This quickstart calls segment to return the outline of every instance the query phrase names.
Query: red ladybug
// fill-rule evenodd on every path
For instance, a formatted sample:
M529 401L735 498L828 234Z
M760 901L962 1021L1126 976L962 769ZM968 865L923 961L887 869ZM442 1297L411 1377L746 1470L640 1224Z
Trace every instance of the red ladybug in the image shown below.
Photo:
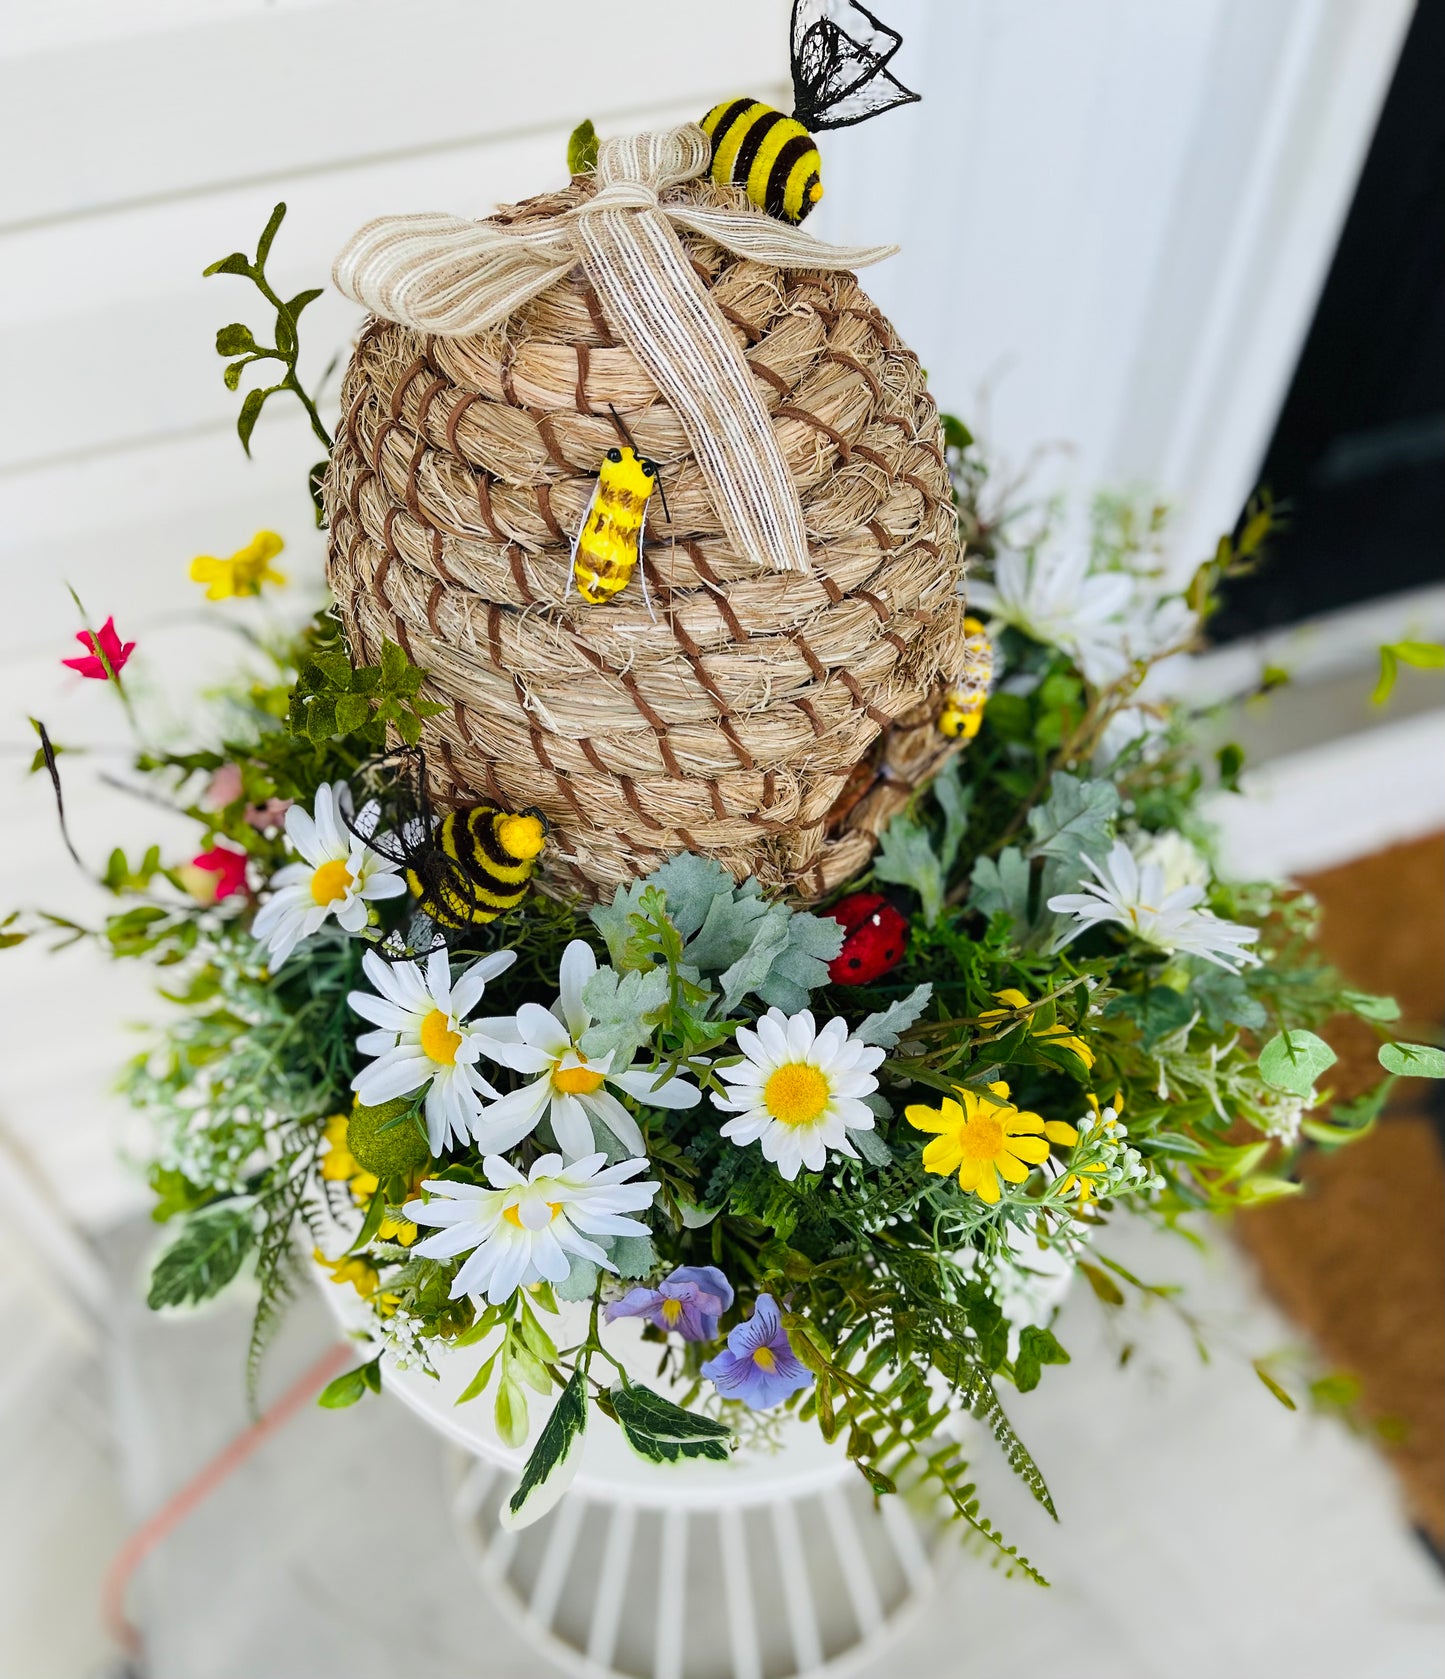
M845 936L840 952L829 965L829 976L833 983L844 985L867 984L881 977L901 961L906 950L909 928L905 916L881 894L864 892L848 895L824 913L842 924Z

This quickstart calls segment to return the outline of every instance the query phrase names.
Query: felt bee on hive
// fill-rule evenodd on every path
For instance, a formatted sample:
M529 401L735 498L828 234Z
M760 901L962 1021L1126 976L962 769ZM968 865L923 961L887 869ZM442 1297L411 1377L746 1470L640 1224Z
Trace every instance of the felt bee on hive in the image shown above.
M484 926L523 902L547 839L548 824L540 811L532 807L512 813L487 800L435 816L427 794L424 756L418 751L381 761L381 774L392 780L391 795L400 817L394 829L383 835L362 834L367 844L400 866L419 910L437 928L459 933Z
M608 449L600 466L598 480L572 546L568 591L575 584L582 599L592 605L604 604L625 588L641 559L648 506L654 487L660 491L666 509L665 491L661 491L658 464L641 455L613 409L613 419L627 442ZM641 575L646 597L646 570Z
M821 159L813 137L816 132L847 126L920 97L893 78L887 67L901 43L901 37L854 0L795 0L791 20L791 66L795 108L791 117L762 102L744 96L717 104L700 122L713 144L711 175L719 184L743 187L754 204L782 220L799 224L822 197ZM834 18L841 12L848 28Z
M977 618L969 617L964 620L966 638L963 672L948 686L937 726L944 735L967 742L972 741L979 732L991 685L993 662L991 645L982 623Z

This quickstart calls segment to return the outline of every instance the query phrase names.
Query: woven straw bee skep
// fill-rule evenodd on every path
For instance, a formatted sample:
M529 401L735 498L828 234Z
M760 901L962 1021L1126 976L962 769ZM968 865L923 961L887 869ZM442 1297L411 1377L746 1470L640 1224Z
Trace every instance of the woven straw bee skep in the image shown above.
M918 363L849 273L789 270L734 256L692 232L682 234L687 253L743 348L802 504L811 561L809 573L769 571L732 553L681 424L631 351L619 342L581 268L514 312L500 329L466 339L424 335L375 318L364 329L343 384L343 422L328 474L329 576L355 657L373 662L389 637L430 673L426 694L447 704L423 737L435 800L444 807L489 798L509 808L537 805L553 825L545 873L555 887L600 896L686 848L803 898L823 894L865 865L876 833L948 747L933 729L940 683L959 669L963 644L960 553L938 417ZM592 607L567 591L571 547L606 450L621 442L612 408L643 455L658 461L671 519L652 495L644 560L655 622L636 576L612 603ZM593 190L581 177L568 188L497 212L505 223L558 215ZM737 208L743 197L699 179L662 196Z

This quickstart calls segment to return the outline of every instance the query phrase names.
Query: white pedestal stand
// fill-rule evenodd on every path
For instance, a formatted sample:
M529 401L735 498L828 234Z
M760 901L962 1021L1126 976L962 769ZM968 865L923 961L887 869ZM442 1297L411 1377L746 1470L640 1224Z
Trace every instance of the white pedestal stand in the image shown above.
M576 1479L559 1506L531 1528L508 1533L496 1519L550 1407L547 1400L529 1393L531 1435L522 1448L506 1447L495 1435L489 1394L458 1407L455 1401L482 1362L484 1348L440 1349L434 1357L439 1380L383 1359L384 1387L463 1451L455 1501L457 1525L491 1596L536 1647L559 1667L590 1679L632 1674L639 1679L776 1679L848 1672L875 1656L926 1597L934 1579L928 1555L938 1531L894 1496L876 1502L838 1443L827 1445L814 1426L782 1418L777 1451L742 1450L726 1465L701 1461L658 1467L633 1454L616 1425L593 1410ZM656 1375L659 1347L642 1341L639 1321L622 1320L608 1327L608 1347L637 1379L666 1392ZM317 1270L324 1297L349 1334L367 1328L371 1313L356 1294ZM565 1307L559 1343L585 1333L586 1307ZM338 1225L330 1253L340 1252L349 1238Z

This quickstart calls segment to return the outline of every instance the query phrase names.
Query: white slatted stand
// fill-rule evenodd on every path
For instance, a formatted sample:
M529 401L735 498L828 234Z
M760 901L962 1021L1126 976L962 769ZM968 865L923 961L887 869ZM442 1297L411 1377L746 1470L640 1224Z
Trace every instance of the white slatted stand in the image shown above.
M457 1455L454 1517L487 1591L524 1635L559 1668L587 1679L626 1675L641 1679L760 1679L853 1672L877 1656L926 1600L934 1580L929 1548L938 1531L894 1497L875 1505L866 1484L846 1462L821 1486L769 1496L759 1487L733 1499L683 1505L608 1497L599 1486L575 1487L551 1514L519 1534L502 1529L496 1513L514 1484L514 1473L490 1460ZM667 1500L667 1473L639 1463L639 1484L627 1491Z
M615 1423L590 1411L582 1460L570 1492L550 1514L518 1533L504 1529L497 1518L547 1413L547 1402L530 1393L531 1429L527 1445L510 1449L496 1437L489 1395L458 1407L455 1401L490 1349L483 1347L437 1354L437 1378L383 1361L385 1388L458 1447L453 1514L488 1594L533 1644L558 1666L585 1679L779 1679L850 1671L876 1656L925 1600L934 1580L929 1555L940 1529L897 1496L876 1501L838 1442L828 1446L813 1425L781 1419L778 1450L742 1450L728 1463L649 1464L631 1452ZM643 1340L640 1321L622 1320L608 1327L608 1345L634 1378L667 1392L656 1373L660 1348ZM345 1330L364 1328L368 1313L355 1294L317 1271L324 1296ZM585 1333L586 1308L565 1306L560 1342ZM346 1244L339 1229L333 1252Z

